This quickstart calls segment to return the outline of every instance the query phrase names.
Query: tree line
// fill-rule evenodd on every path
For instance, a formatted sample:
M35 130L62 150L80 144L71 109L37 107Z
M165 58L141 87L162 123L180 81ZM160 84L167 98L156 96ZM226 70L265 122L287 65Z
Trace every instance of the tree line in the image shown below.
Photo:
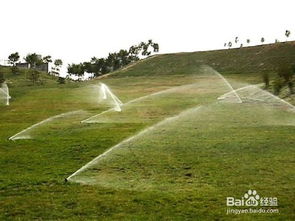
M121 68L131 63L139 60L142 58L149 56L153 53L159 52L159 44L152 41L151 39L146 42L142 42L137 45L132 45L128 50L122 49L117 52L109 53L106 58L102 58L92 57L90 61L86 61L78 64L73 63L68 65L67 70L69 76L75 76L81 79L84 75L86 73L92 74L92 77L103 75ZM50 55L45 56L35 53L28 53L23 59L29 66L30 71L28 77L34 84L38 82L40 78L40 74L39 67L45 64L54 63L49 72L52 75L59 77L58 82L61 83L65 83L65 79L60 76L60 72L63 62L61 59L55 59L54 61ZM20 56L18 52L14 52L8 56L8 60L11 65L11 69L12 73L16 74L19 72L19 68L17 67L17 63L21 62Z
M272 85L272 90L275 95L279 95L284 87L287 87L290 95L294 94L294 88L295 64L291 65L290 65L283 63L278 64L278 65L276 69L276 74L277 74L273 81L270 81L270 77L268 72L263 72L262 77L265 87L266 90L269 90Z
M154 52L159 52L159 44L152 41L151 39L146 42L141 42L140 44L131 46L128 50L122 49L117 52L109 53L106 58L102 58L92 57L90 61L86 61L78 64L69 64L67 69L69 74L76 76L80 78L84 76L85 72L91 74L95 77L106 74L113 71L117 70L131 63L139 60L150 55Z
M284 87L288 88L290 94L294 94L294 84L295 68L295 64L293 65L286 64L285 62L281 61L273 61L274 69L276 73L275 79L272 81L270 81L270 77L268 71L263 71L262 76L262 81L263 79L265 89L268 90L272 89L272 91L275 95L279 95ZM240 42L239 37L235 37L234 39L234 43L241 48L243 47L243 43ZM291 34L291 30L285 30L284 34L286 38L286 42L287 41ZM233 45L232 41L229 41L224 43L224 47L228 47L229 50ZM265 38L261 36L260 41L262 45L265 41ZM249 45L251 41L250 39L246 39L246 43ZM275 39L275 43L277 43L280 41L277 39Z
M30 69L35 69L39 66L43 64L54 63L54 68L53 66L52 70L57 72L60 71L60 67L63 65L63 61L60 59L55 59L53 63L53 61L51 56L49 55L42 57L43 56L35 53L30 53L25 57L23 58L25 62L26 62L30 65ZM10 54L8 57L9 63L12 64L12 67L16 67L16 65L19 61L20 63L20 56L18 52L17 52Z
M235 36L234 42L238 47L242 48L244 45L240 40L238 36L236 38ZM224 47L228 47L229 50L233 45L233 42L231 41L224 43ZM290 30L286 30L285 33L286 39L287 41L290 35L291 35L291 31ZM265 37L261 37L260 40L260 41L262 45L265 41ZM251 41L252 40L248 38L247 40L246 38L246 43L249 45ZM277 43L280 41L277 39L275 39L275 43Z
M43 56L36 53L29 53L22 59L27 63L28 63L31 70L28 77L33 83L34 84L39 81L40 75L38 68L39 67L43 64L48 64L53 62L53 66L51 69L50 73L56 76L59 76L59 73L61 68L63 64L63 60L59 59L52 60L52 57L49 55L43 57ZM13 74L18 74L19 70L16 64L20 62L20 56L18 52L16 52L9 55L8 58L9 63L12 65L11 70ZM58 80L62 81L61 76Z

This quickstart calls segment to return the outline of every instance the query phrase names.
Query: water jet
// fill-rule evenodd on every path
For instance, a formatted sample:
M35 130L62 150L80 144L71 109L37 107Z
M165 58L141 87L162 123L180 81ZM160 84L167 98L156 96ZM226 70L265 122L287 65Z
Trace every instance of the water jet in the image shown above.
M11 96L9 94L9 90L7 85L5 82L1 84L0 91L0 95L1 97L4 101L5 105L9 106L7 105L9 105L9 101L11 98Z

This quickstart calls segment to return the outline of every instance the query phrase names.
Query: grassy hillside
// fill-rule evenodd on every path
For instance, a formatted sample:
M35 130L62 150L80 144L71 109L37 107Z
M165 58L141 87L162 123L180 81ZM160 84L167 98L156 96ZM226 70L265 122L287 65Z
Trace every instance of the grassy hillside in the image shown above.
M11 67L5 66L0 66L0 72L4 74L4 77L6 80L10 85L10 87L27 86L33 86L33 82L30 79L31 70L29 69L18 68L17 72L16 73L12 73ZM56 83L57 79L57 77L50 75L44 72L40 72L40 79L38 83L38 85L44 85L44 84L48 85L52 85Z
M263 45L223 50L183 53L171 54L167 54L151 57L145 62L139 62L139 64L130 68L125 68L126 75L130 76L143 75L176 74L187 74L191 73L197 65L209 65L218 71L223 74L233 74L260 73L263 71L267 71L271 72L275 71L278 63L283 62L286 64L294 64L295 56L295 42L286 42L282 43L270 44Z
M42 75L43 84L33 85L27 79L24 72L18 75L12 75L8 69L4 70L12 98L9 106L0 106L0 196L0 220L30 220L34 219L63 220L221 220L229 219L246 220L256 219L294 220L294 203L293 191L295 183L294 170L294 115L280 102L257 88L261 96L256 101L247 96L253 95L252 90L239 92L245 101L241 105L232 94L222 102L216 99L231 90L213 69L223 74L235 89L262 82L261 73L266 71L275 77L275 68L271 59L275 58L291 64L295 59L295 46L293 42L237 49L203 52L158 55L139 62L102 78L84 82L71 82L60 86L52 76ZM261 196L276 196L279 200L279 214L262 214L226 215L225 197L230 196L240 197L249 189L256 189ZM102 162L95 163L92 168L73 178L72 182L65 183L64 179L87 163L113 146L149 127L156 127L135 139L122 145ZM112 107L112 103L99 101L99 82L107 84L111 89L126 105L121 113L111 111L98 115ZM32 139L8 140L11 136L32 125L56 115L66 113L72 111L78 111L72 114L56 118L27 132ZM94 123L80 123L91 116ZM258 100L265 97L270 100L262 104ZM80 185L79 180L85 181L87 185Z

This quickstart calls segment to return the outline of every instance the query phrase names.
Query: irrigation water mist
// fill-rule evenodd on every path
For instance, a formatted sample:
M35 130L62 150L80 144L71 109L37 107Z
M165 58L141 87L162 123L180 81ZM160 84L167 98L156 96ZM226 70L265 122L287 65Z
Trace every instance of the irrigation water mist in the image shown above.
M225 92L229 89L234 92L233 88L228 81L212 68L204 65L194 79L193 77L195 83L186 84L178 86L173 86L173 87L150 94L134 99L122 105L123 112L130 111L131 108L134 108L133 112L134 119L132 121L129 117L127 122L132 122L141 114L143 116L145 112L154 112L160 109L164 111L165 107L161 105L161 98L163 103L167 103L168 99L173 99L173 97L179 97L180 100L175 99L175 104L184 102L189 101L187 97L190 97L190 102L195 99L197 100L201 92L216 87L215 90L219 93ZM107 110L81 121L81 123L105 123L113 121L116 122L126 122L125 120L127 115L126 114L122 114L115 116L114 110L115 109L111 108ZM240 103L241 101L237 93L235 102ZM155 106L151 108L145 105L150 105L150 104ZM136 120L142 122L143 118ZM171 105L172 109L176 107ZM188 108L185 105L183 109ZM106 97L105 92L103 97ZM207 98L202 100L208 100ZM140 108L146 106L146 108ZM194 104L190 106L197 105ZM160 106L156 106L160 104Z
M174 97L176 92L181 97L182 95L182 100L190 99L190 98L195 96L196 101L199 102L205 97L206 102L211 100L212 103L215 103L216 99L220 93L225 92L229 89L233 92L234 90L230 83L216 71L209 67L204 67L203 71L203 75L199 77L195 83L178 86L164 90L151 94L134 99L124 104L123 107L137 102L145 100L152 97L158 97L158 95L165 95L161 99L165 101L164 104L167 105L167 97L166 95ZM115 150L125 145L138 139L139 138L143 138L147 134L152 131L178 119L186 115L191 112L199 110L202 104L197 105L193 108L189 108L172 117L167 117L163 120L153 125L133 136L127 139L112 147L102 154L98 156L83 166L78 170L68 177L66 180L70 181L79 182L83 183L83 179L78 181L76 176L80 174L103 159ZM112 111L112 109L108 110L82 121L86 123L93 122L100 122L93 119L97 117L105 114ZM237 103L241 103L240 97L236 94ZM205 92L207 91L211 94L209 95ZM140 106L144 105L144 103L140 103ZM181 103L178 99L178 103L182 104ZM125 112L124 107L123 112ZM187 94L186 96L185 91ZM154 113L153 111L150 112Z
M201 107L202 106L198 106L184 111L177 115L172 117L169 117L141 131L137 134L133 136L128 138L116 145L112 147L106 151L89 162L83 166L75 172L68 177L67 176L66 181L71 181L72 178L77 175L81 173L90 167L95 164L102 158L106 156L110 153L116 149L129 142L138 138L139 137L143 136L149 132L157 128L166 124L179 118L184 115L188 114L190 112L194 112L200 109Z
M188 84L174 87L163 90L150 94L136 98L125 103L121 105L121 107L125 107L126 106L134 103L139 102L146 99L154 96L161 95L167 93L173 92L178 90L181 89L187 88L193 86L195 86L199 83L195 83L191 84ZM88 118L80 122L83 123L95 123L98 121L94 120L94 119L99 116L105 114L114 110L114 108L111 108L107 110L95 115ZM105 97L104 94L103 92L103 97Z
M169 117L161 121L112 147L83 166L67 178L68 181L89 185L101 185L106 187L139 190L143 191L147 189L166 191L171 191L178 189L186 188L189 180L193 185L200 180L200 170L209 165L217 165L216 169L229 158L232 157L226 151L240 152L246 147L246 153L251 148L259 148L259 145L255 144L255 140L258 139L260 144L265 137L265 142L269 143L273 134L277 129L272 126L267 127L267 119L274 116L267 104L253 103L244 102L239 104L230 102L226 103L217 102L186 110L173 117ZM274 108L277 117L286 111L279 109ZM287 112L289 120L293 115L293 113ZM189 177L183 176L187 173L193 173ZM266 131L261 138L260 135ZM185 167L189 166L188 171Z
M115 109L113 110L120 112L121 110L122 112L121 107L123 104L119 99L118 97L114 95L107 85L103 83L101 83L100 88L102 94L102 98L105 100L108 100L106 99L110 98L114 105L115 106L111 109Z
M274 95L267 91L260 88L256 85L249 85L242 87L235 90L231 92L229 92L219 97L218 96L218 100L224 100L224 101L233 99L233 95L238 94L239 94L239 96L244 102L251 101L259 102L269 104L273 106L283 106L288 108L288 110L295 111L295 106L284 100Z
M3 103L8 106L9 105L9 101L11 98L9 94L9 89L6 83L5 82L1 84L0 91L0 97L2 101L3 99Z
M231 92L228 92L224 94L217 98L219 100L223 100L229 97L233 94L233 91L229 91ZM234 90L235 92L236 93L242 90L244 90L248 88L252 88L256 86L254 85L248 85Z
M234 94L238 101L238 103L242 103L242 100L241 99L232 86L225 77L211 67L209 66L203 66L206 68L210 70L217 75L224 81L231 91L229 92L232 92Z
M47 123L56 119L57 119L68 116L76 114L83 112L82 110L76 110L78 111L73 111L64 113L57 115L51 117L37 123L25 129L10 137L9 140L27 139L31 139L30 131L37 128L39 126Z
M250 85L225 93L229 87L222 78L217 76L209 80L199 92L207 95L210 102L206 103L201 103L194 108L189 108L171 117L167 117L163 120L156 123L112 147L83 166L67 178L68 181L91 185L93 184L106 185L107 187L139 189L146 188L164 188L168 186L178 188L188 184L181 171L181 166L190 162L191 158L197 158L204 159L198 154L204 150L213 151L213 158L219 150L218 146L224 144L224 146L232 146L226 144L232 140L235 142L240 141L242 147L249 145L255 146L255 140L253 136L264 131L259 128L274 124L281 125L283 123L278 123L282 118L282 114L288 125L293 125L294 121L290 122L294 114L286 111L286 108L273 108L275 105L292 107L286 104L285 101L262 90L255 85ZM205 82L203 81L198 81L195 86ZM144 100L146 96L135 99ZM278 118L271 122L267 122L273 118ZM221 131L226 131L226 138ZM192 168L197 172L200 168ZM156 93L165 93L165 90ZM268 139L267 132L264 136ZM162 98L166 101L166 95ZM124 107L122 113L126 113ZM258 131L253 134L252 130ZM216 90L219 94L216 97ZM197 96L197 92L192 94ZM272 130L272 126L267 129ZM189 179L199 179L192 177ZM220 155L224 154L223 150ZM244 102L239 102L239 99ZM139 103L143 105L146 103Z

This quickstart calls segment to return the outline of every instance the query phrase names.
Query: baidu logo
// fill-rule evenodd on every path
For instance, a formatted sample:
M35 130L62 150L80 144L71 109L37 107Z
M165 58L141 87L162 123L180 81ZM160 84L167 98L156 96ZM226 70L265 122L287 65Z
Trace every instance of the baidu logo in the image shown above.
M229 197L226 198L226 205L230 207L232 207L237 206L235 207L242 206L250 207L263 206L278 206L278 204L277 197L260 197L256 190L251 190L251 189L247 191L241 198Z

